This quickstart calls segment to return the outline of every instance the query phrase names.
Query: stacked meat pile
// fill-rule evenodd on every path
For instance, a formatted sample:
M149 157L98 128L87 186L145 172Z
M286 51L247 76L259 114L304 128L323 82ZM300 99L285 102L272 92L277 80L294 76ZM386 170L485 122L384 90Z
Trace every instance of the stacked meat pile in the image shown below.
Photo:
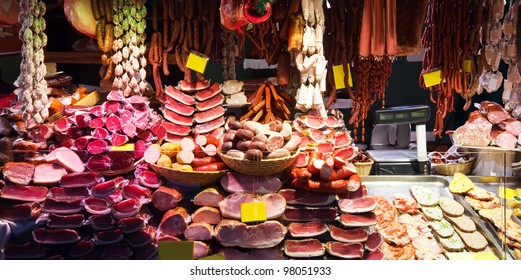
M218 139L222 133L221 127L224 125L224 116L225 110L222 105L224 102L224 98L220 84L216 83L210 86L210 82L207 80L188 83L184 81L180 81L177 88L169 86L165 89L165 101L162 111L165 119L169 121L164 124L167 130L167 135L165 140L171 142L178 142L184 137L192 133L196 135L201 134L215 135Z
M500 105L491 101L484 101L479 104L478 109L470 114L469 118L465 124L454 131L453 138L455 143L460 145L483 146L496 146L508 149L515 149L520 141L521 127L521 122L515 119Z

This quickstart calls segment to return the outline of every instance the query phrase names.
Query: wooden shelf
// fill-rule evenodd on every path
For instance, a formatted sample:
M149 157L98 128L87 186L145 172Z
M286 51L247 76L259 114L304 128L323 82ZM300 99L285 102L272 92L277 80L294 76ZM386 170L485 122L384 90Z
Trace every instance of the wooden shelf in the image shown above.
M101 58L102 52L45 52L45 62L48 62L62 64L101 64ZM171 65L175 64L175 58L173 54L169 54L168 60L168 64Z

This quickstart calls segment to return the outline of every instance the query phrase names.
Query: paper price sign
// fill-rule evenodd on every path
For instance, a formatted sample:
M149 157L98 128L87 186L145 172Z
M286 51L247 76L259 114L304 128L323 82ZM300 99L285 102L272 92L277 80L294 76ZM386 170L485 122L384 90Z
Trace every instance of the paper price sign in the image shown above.
M476 252L478 253L473 253L474 260L499 260L493 252Z
M343 65L335 65L331 68L333 68L333 73L335 85L336 90L346 88L345 81L345 74ZM353 85L351 73L350 69L350 65L348 63L347 67L348 71L348 83L351 88Z
M465 72L470 73L472 69L472 60L465 60L463 61L462 70Z
M119 146L111 146L110 150L113 151L134 151L134 143L129 143Z
M440 84L442 81L442 72L441 70L437 70L430 73L424 74L423 76L426 88L427 87L431 87Z
M225 260L225 258L224 254L220 253L212 255L202 258L198 259L200 260Z
M158 241L158 256L160 260L193 260L194 252L194 241Z
M501 198L503 198L507 199L513 197L515 195L515 191L514 190L509 188L505 188L504 186L500 186L499 188L499 192L498 193Z
M196 71L203 74L205 71L207 64L209 60L208 58L203 56L203 55L192 52L188 55L188 59L186 65L189 69Z
M265 202L252 202L250 203L242 203L241 206L241 221L244 222L260 222L265 221L267 220L266 215L266 206Z

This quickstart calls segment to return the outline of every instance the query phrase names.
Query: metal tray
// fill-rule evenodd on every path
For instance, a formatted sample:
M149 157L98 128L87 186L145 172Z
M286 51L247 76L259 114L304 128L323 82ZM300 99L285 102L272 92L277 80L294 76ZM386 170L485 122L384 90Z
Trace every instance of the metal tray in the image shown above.
M471 214L471 218L488 232L490 236L501 250L505 252L505 259L515 259L513 252L508 246L504 246L502 241L497 234L497 230L493 223L481 217L471 206L465 199L465 195L454 194L455 200L462 204L467 212ZM493 193L499 197L498 193L499 191L499 186L504 185L509 188L515 188L521 186L521 178L515 177L507 177L504 182L501 177L487 176L466 176L472 181L476 187L479 187ZM500 198L501 204L506 207L504 199Z
M400 193L410 195L409 188L414 185L420 185L428 188L432 190L436 190L442 196L453 198L465 207L465 214L474 221L478 230L487 240L489 244L489 249L501 260L504 256L502 247L494 230L485 226L482 219L477 214L467 203L461 201L461 195L458 200L458 195L453 195L448 188L450 182L446 176L437 176L433 175L429 176L416 175L414 176L361 176L362 181L366 186L368 191L368 195L372 196L376 195L385 197L387 200L392 201L393 195L395 193ZM512 254L508 257L512 258Z

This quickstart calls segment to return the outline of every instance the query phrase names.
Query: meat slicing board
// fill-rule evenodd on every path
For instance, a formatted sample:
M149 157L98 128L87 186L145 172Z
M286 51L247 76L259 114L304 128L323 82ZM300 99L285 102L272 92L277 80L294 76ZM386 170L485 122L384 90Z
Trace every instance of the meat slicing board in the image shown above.
M483 251L492 251L500 260L502 257L502 249L496 234L490 232L490 228L484 226L482 222L477 219L477 215L468 204L466 204L458 199L458 195L453 195L448 188L450 181L444 176L434 176L436 175L424 176L419 175L409 176L405 175L403 176L361 176L362 182L367 188L368 196L381 196L387 199L392 205L393 195L397 193L412 196L409 190L411 186L418 185L428 188L432 191L439 193L440 197L449 197L454 199L464 206L465 210L464 214L473 220L476 225L478 231L484 235L490 245Z
M514 189L520 185L521 185L521 178L515 177L506 177L506 183L501 182L500 177L488 176L466 176L472 181L476 187L482 188L494 194L499 198L499 192L500 186L504 184L508 188ZM454 194L454 199L464 206L466 212L470 213L469 217L474 220L475 223L486 230L486 232L490 234L490 237L496 243L498 248L502 251L502 241L497 234L497 230L493 223L481 217L471 206L465 199L465 195ZM512 250L508 247L506 247L506 259L515 259ZM504 201L500 197L501 204L505 205ZM489 237L485 236L488 240Z

